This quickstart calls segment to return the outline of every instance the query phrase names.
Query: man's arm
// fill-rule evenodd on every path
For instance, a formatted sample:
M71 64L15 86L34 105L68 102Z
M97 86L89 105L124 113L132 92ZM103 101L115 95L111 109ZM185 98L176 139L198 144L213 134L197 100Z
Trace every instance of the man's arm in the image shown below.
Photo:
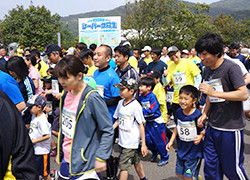
M20 113L21 112L26 108L26 105L24 101L21 102L17 104L16 105L16 106Z
M246 73L243 77L246 85L250 84L250 74L248 73Z

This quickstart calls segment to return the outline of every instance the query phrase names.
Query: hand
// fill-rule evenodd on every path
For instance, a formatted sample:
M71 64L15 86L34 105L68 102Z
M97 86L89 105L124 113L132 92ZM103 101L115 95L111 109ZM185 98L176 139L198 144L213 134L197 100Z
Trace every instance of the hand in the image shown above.
M57 100L60 100L61 96L61 93L57 93L53 95Z
M215 91L214 90L212 86L206 83L201 83L199 86L199 90L203 93L204 93L209 96L214 96Z
M207 118L207 115L203 113L198 119L197 122L197 126L201 128L203 127L205 122Z
M141 152L144 158L148 153L148 150L146 146L147 145L143 145L141 148Z
M107 167L106 161L102 161L104 162L97 160L95 162L95 168L97 173L104 171L108 168Z
M168 72L166 68L166 67L164 67L163 75L165 78L168 74Z
M195 145L199 144L201 140L203 137L203 135L196 135L194 138L194 143Z
M170 151L171 146L172 148L173 142L169 142L166 146L166 150L169 151Z
M46 93L43 89L42 92L41 91L39 95L43 96L44 98L46 95Z

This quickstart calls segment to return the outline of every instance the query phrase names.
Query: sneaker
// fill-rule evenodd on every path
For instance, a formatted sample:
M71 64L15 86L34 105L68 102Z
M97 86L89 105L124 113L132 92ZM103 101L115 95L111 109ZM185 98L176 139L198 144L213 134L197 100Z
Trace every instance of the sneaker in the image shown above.
M150 159L151 162L156 162L157 156L159 154L153 154Z
M163 160L161 159L159 163L157 165L159 166L163 166L167 164L168 162L168 160Z

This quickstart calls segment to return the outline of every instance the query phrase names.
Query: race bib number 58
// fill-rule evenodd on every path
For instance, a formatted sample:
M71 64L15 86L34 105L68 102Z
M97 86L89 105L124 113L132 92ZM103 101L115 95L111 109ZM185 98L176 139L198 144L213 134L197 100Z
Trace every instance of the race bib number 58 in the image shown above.
M180 140L188 142L193 141L195 136L197 135L197 130L196 126L195 121L191 121L185 122L178 120L177 123L177 129L178 135L180 139Z

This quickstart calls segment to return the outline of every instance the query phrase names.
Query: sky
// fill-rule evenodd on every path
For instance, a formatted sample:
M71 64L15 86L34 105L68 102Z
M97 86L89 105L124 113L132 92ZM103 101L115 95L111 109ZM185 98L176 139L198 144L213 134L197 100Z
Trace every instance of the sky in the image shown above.
M129 0L33 0L33 5L37 6L37 5L41 6L43 5L52 12L52 14L58 13L59 15L64 17L65 16L82 13L94 11L106 10L110 10L122 5L125 5L127 1L131 1ZM25 9L26 7L27 9L30 4L30 0L8 0L1 4L0 19L4 19L4 15L9 13L8 12L8 11L14 8L18 5L23 5ZM198 2L202 3L204 2L208 4L219 1L220 0L189 0L187 1L196 3Z

